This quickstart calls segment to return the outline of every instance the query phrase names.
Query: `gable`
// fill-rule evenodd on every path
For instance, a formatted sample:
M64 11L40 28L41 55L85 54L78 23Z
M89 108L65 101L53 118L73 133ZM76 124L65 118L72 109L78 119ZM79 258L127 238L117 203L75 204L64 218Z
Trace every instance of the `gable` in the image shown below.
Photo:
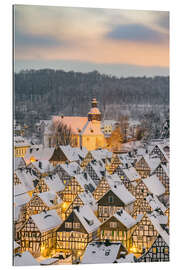
M41 234L40 230L38 228L30 216L29 218L23 225L20 229L19 231L21 232L25 232L29 231L38 232Z
M59 147L55 148L55 149L52 156L51 157L49 161L52 161L50 162L55 161L60 161L64 162L67 161L67 158L62 150L62 149L59 148L61 147Z
M101 197L97 203L98 203L98 207L99 205L104 206L122 206L122 207L126 205L111 191L113 190L109 190L108 192ZM113 199L110 199L111 198Z
M114 230L127 231L128 229L115 217L113 216L111 217L102 224L100 226L101 230ZM111 222L116 223L116 227L114 228L111 227L111 223L113 223Z
M141 168L150 169L150 168L145 159L144 158L143 156L139 161L137 161L135 166L138 168L140 167Z
M74 212L75 211L73 211L62 224L57 230L57 232L62 232L66 231L68 232L73 231L85 233L87 234L87 232L79 219ZM79 223L80 225L78 229L75 225L76 224ZM67 228L67 224L68 222L68 226Z

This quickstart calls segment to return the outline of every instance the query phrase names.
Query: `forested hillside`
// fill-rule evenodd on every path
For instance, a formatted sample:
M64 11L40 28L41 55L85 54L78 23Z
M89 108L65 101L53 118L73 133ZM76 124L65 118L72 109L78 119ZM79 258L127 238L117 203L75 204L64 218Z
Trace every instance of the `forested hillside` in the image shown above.
M60 70L43 69L41 70L31 70L23 71L15 74L14 82L15 87L14 91L15 95L15 116L18 121L35 121L39 119L48 119L52 115L56 114L73 115L86 115L90 105L91 98L96 97L100 104L100 108L106 119L111 118L116 118L122 113L124 106L118 106L121 105L129 105L126 109L136 106L148 105L157 106L168 105L169 101L169 77L156 77L152 78L142 77L138 77L118 78L113 76L103 75L95 71L87 73L73 72L74 71L67 72Z

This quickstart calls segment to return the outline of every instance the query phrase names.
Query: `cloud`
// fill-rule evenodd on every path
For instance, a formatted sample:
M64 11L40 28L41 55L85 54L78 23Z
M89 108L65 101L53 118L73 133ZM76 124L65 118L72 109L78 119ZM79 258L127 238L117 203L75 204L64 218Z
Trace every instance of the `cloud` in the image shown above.
M163 42L167 40L167 35L156 30L150 28L141 24L125 24L123 25L117 25L113 27L111 31L109 31L106 35L107 38L115 40L120 40L136 42L158 43L159 43Z
M47 48L58 47L65 44L62 42L55 37L49 35L43 34L38 34L40 35L29 33L24 33L20 31L15 31L15 47L24 47L41 48Z
M169 30L169 12L163 12L163 13L160 17L159 16L158 25L167 30Z

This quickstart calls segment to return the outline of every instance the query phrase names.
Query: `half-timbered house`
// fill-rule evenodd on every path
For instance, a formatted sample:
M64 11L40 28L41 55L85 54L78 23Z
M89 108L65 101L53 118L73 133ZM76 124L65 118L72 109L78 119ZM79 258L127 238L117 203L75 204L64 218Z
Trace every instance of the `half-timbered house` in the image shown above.
M159 209L157 209L152 212L148 214L149 213L146 213L138 224L138 225L132 235L132 241L133 245L132 249L138 256L142 255L143 252L145 252L150 249L150 248L157 237L159 233L159 228L161 227L162 228L167 225L168 219L166 215Z
M81 256L83 253L85 249L88 244L89 243L97 238L97 231L101 223L100 222L95 215L89 206L85 205L83 206L76 206L71 213L67 218L59 227L57 230L57 251L63 252L66 253L71 254L73 255L73 259Z
M118 174L121 180L127 189L131 192L133 192L136 185L140 182L141 178L140 176L134 167L132 167L126 168L126 169L121 166L118 166L114 172L114 174Z
M44 210L48 211L49 210L56 209L58 214L61 215L61 206L63 202L62 201L58 195L54 192L50 191L46 192L40 193L39 194L35 194L31 199L26 205L25 207L26 209L26 218L27 220L30 216L41 213Z
M158 144L156 145L155 145L150 153L150 156L158 156L156 157L160 158L161 162L166 164L167 163L169 162L169 158L166 152L164 151L163 146L164 145Z
M141 177L144 178L148 177L160 163L160 159L158 158L149 158L151 157L147 154L146 154L142 156L139 156L135 164L135 168Z
M95 189L96 187L94 183L90 177L85 171L84 173L78 174L77 174L73 177L71 179L64 189L61 193L61 197L64 202L68 204L71 204L72 202L78 194L85 191L85 190L89 190L92 193Z
M106 175L105 177L103 176L99 182L95 190L93 191L93 195L96 201L98 201L110 188L110 186L108 182L109 177L107 177L107 173L106 171Z
M123 208L124 209L129 213L133 213L133 205L136 199L135 198L126 188L122 182L119 178L118 175L110 175L114 177L110 179L108 183L109 183L110 187L106 193L97 201L98 207L98 217L101 222L105 221L108 218L112 215L118 210ZM116 182L115 178L116 179L118 180Z
M72 177L76 176L75 175L83 172L82 168L81 168L77 162L73 162L69 163L68 162L64 164L60 164L56 166L55 171L59 176L65 186L68 185L68 184Z
M156 174L159 179L164 186L166 190L165 189L165 194L169 195L169 166L167 165L162 164L164 163L160 163L157 168L153 171L153 174Z
M15 193L21 190L25 190L21 193L27 192L31 197L35 189L35 183L38 179L38 177L35 172L34 170L27 168L23 168L25 169L17 169L14 173L14 177Z
M111 175L119 165L123 163L122 162L118 154L117 153L113 153L110 164L108 164L110 165L106 167L107 170Z
M43 210L40 214L32 215L23 225L20 229L18 233L18 236L21 247L21 251L29 251L34 255L32 256L37 257L41 255L45 256L49 255L51 251L55 250L56 246L56 230L57 228L62 222L61 218L57 214L56 210L51 210L47 211Z
M149 250L147 252L137 259L137 262L168 262L169 260L169 240L168 242L160 235L159 234Z
M129 250L132 246L132 241L131 236L134 231L136 228L137 223L141 221L140 220L142 216L138 216L136 220L123 209L120 209L114 214L106 220L100 225L100 232L99 237L101 241L105 241L107 239L111 240L110 241L110 242L117 241L121 241L122 244Z
M164 187L156 175L154 175L150 176L150 177L142 179L137 185L132 193L136 198L136 200L134 204L134 209L133 216L137 216L137 214L143 214L147 212L152 210L150 205L146 199L148 196L148 195L152 194L153 196L157 196L157 197L165 193L165 189Z
M74 207L79 206L88 205L96 215L97 209L97 204L95 199L90 191L86 190L83 192L78 194L67 209L65 213L65 218L67 218L70 214L73 211Z
M86 172L91 178L94 182L96 186L97 186L102 177L105 176L105 167L102 161L99 161L93 160L89 163L88 164L84 170L84 172Z

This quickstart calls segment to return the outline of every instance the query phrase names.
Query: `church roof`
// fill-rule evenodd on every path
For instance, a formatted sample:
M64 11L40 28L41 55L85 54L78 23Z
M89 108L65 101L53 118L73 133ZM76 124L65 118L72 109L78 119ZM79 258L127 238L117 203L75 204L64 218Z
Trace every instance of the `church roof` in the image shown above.
M66 125L70 128L71 128L73 134L78 134L80 133L87 122L88 121L88 117L72 116L56 116L54 117L53 118L53 122L56 124L60 123L60 122L65 125Z

